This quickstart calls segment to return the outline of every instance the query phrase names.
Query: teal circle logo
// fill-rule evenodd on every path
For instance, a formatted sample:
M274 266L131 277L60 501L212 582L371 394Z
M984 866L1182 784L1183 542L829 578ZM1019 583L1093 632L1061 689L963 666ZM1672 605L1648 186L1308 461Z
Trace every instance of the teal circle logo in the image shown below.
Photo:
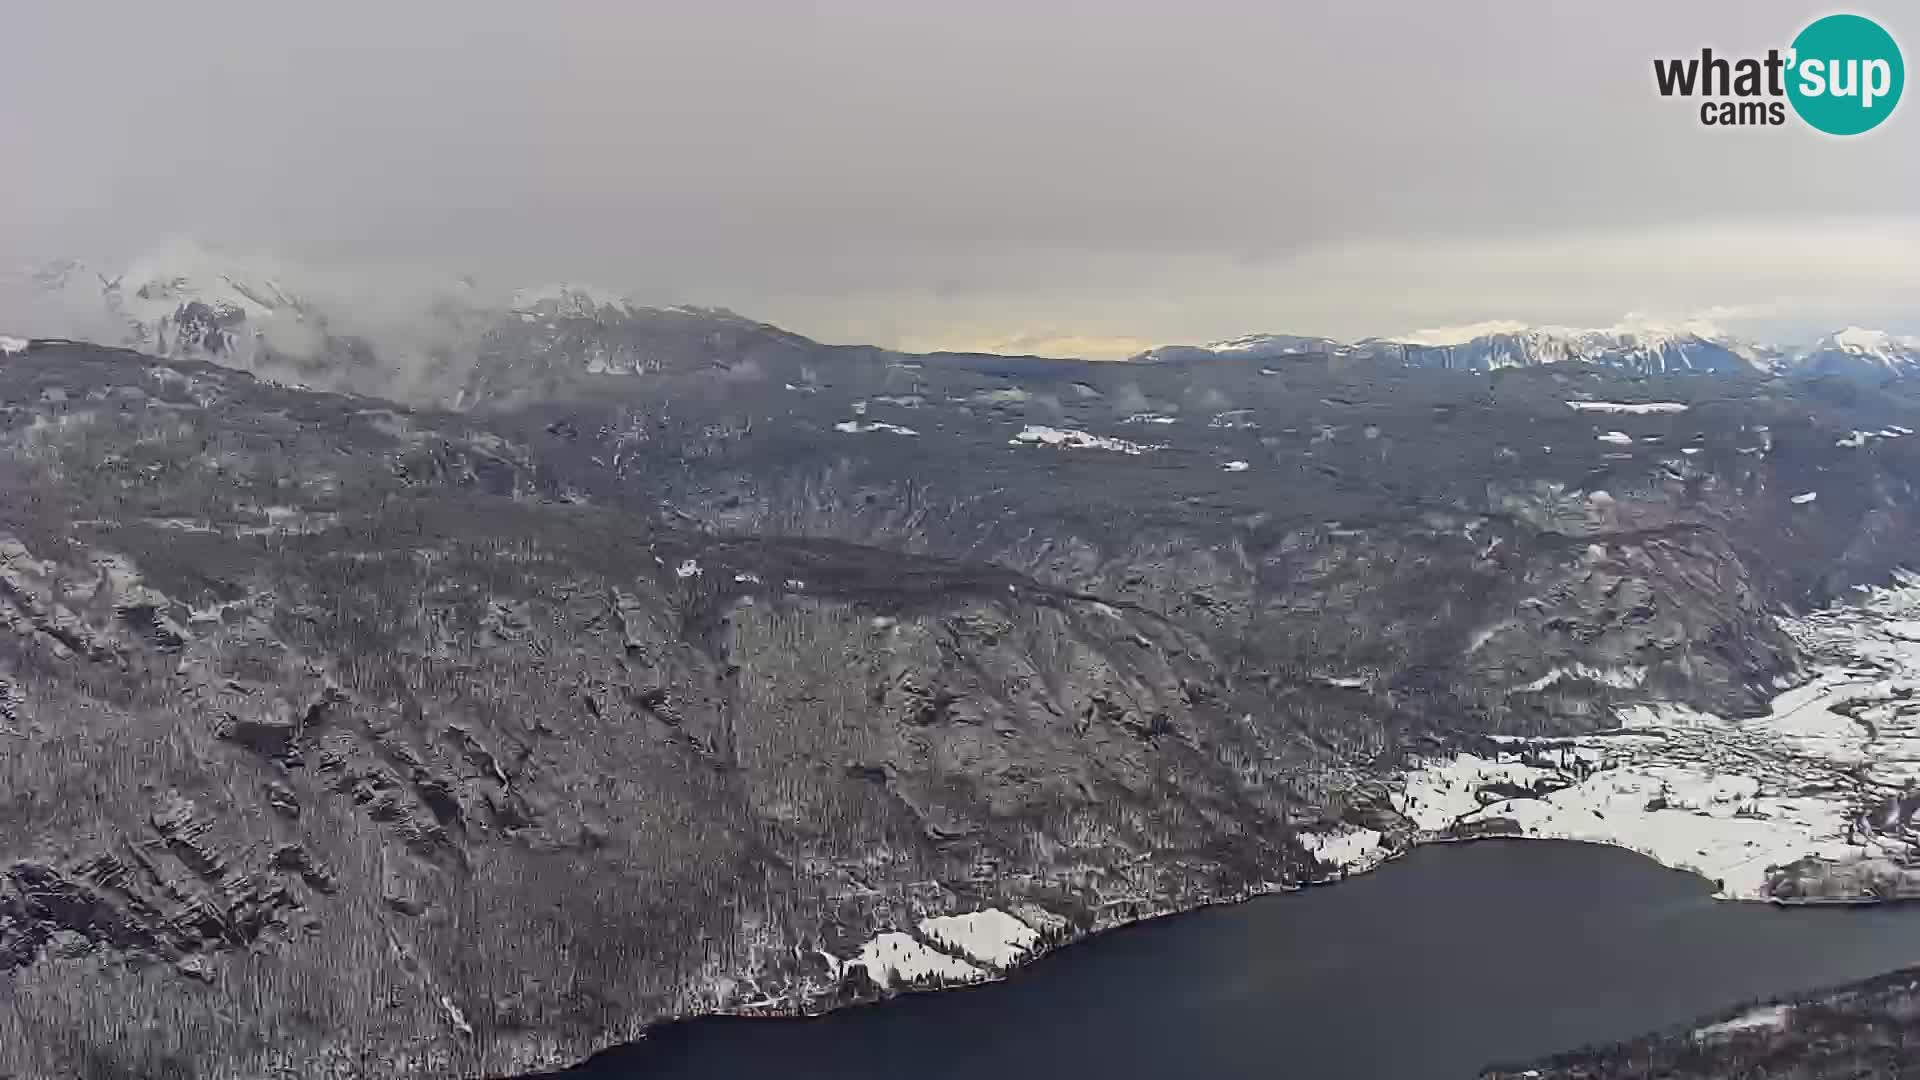
M1802 30L1792 43L1788 96L1796 113L1815 129L1831 135L1855 135L1874 129L1890 115L1900 98L1904 83L1904 67L1899 47L1890 34L1873 20L1852 13L1822 17Z

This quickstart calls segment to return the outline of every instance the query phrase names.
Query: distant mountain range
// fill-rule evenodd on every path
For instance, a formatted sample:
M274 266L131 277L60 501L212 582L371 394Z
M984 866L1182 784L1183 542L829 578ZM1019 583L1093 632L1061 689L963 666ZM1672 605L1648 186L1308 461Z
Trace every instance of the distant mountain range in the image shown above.
M71 260L0 276L0 333L18 337L62 336L182 358L209 359L284 382L461 406L540 394L539 386L578 376L748 368L837 348L720 308L643 306L614 291L581 284L555 284L488 295L466 279L404 295L367 286L322 288L325 299L288 286L271 267L190 250L142 260L111 274ZM1225 359L1259 362L1308 358L1386 361L1424 368L1475 371L1579 361L1638 373L1752 373L1882 379L1920 374L1920 339L1853 327L1801 344L1744 341L1703 327L1633 325L1587 329L1494 322L1443 330L1348 341L1291 334L1256 334L1203 344L1162 346L1131 357L1135 363L1186 363Z
M1280 334L1249 335L1197 346L1167 346L1138 355L1136 361L1185 361L1213 357L1265 360L1307 356L1386 359L1424 368L1482 371L1556 363L1585 362L1642 373L1697 373L1752 372L1783 375L1834 375L1869 378L1904 377L1920 372L1920 338L1896 336L1882 331L1850 327L1801 345L1763 344L1698 329L1644 326L1585 329L1505 323L1491 323L1393 338L1379 337L1344 343L1330 338Z

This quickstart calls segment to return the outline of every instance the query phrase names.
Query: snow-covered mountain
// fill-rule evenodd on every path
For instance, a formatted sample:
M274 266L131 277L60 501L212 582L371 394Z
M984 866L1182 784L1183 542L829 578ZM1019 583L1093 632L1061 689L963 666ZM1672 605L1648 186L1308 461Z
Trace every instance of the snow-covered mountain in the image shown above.
M1839 375L1874 378L1910 376L1920 372L1920 338L1895 336L1882 331L1850 327L1821 338L1797 352L1793 362L1794 370L1811 375Z
M1900 337L1879 331L1850 328L1802 345L1764 343L1739 339L1698 323L1673 326L1632 323L1606 328L1536 326L1514 322L1491 322L1390 337L1374 337L1343 343L1326 338L1280 334L1255 334L1197 346L1165 346L1137 355L1135 361L1158 362L1211 358L1268 359L1284 356L1330 355L1342 359L1375 359L1437 369L1473 371L1574 362L1597 364L1644 374L1739 373L1883 378L1920 375L1920 338Z
M329 279L262 260L223 256L181 246L112 270L69 260L10 271L0 267L0 333L16 338L68 337L237 367L279 381L459 406L580 388L598 377L762 370L826 347L796 334L718 308L645 306L614 290L572 281L486 295L469 280L400 286L355 274ZM1591 363L1645 374L1748 373L1878 379L1920 376L1920 340L1853 326L1800 346L1743 341L1700 322L1660 325L1630 319L1609 328L1577 328L1498 321L1345 342L1321 336L1261 332L1197 345L1166 345L1137 355L1136 363L1375 361L1438 369L1480 371L1558 363Z
M1470 337L1434 331L1397 340L1374 339L1351 345L1349 352L1395 358L1412 366L1475 371L1573 361L1593 363L1644 373L1734 372L1755 370L1755 366L1730 344L1690 330L1640 326L1592 329L1503 325L1491 328L1473 328Z
M0 332L17 338L66 337L239 368L278 382L459 406L549 392L585 377L685 372L764 362L774 353L820 347L799 336L719 308L646 307L613 290L572 281L486 295L471 281L382 283L362 276L337 279L182 247L113 272L72 260L0 273Z
M263 261L215 257L195 249L177 248L111 271L71 259L6 274L0 280L0 322L9 333L82 339L179 358L212 361L286 382L374 391L390 389L391 377L369 348L324 307L306 301Z

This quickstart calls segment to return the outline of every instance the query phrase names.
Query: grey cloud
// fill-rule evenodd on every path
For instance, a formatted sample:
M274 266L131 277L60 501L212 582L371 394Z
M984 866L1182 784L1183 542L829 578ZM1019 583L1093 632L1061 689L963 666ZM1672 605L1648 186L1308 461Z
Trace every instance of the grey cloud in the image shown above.
M1380 247L1470 255L1491 240L1606 232L1651 243L1702 222L1804 223L1840 213L1871 221L1919 216L1920 164L1909 105L1884 133L1840 143L1796 129L1710 132L1651 88L1652 56L1779 45L1824 7L1808 3L1437 4L1356 0L1339 4L1026 0L664 3L340 2L288 10L206 0L162 5L38 5L10 13L8 61L0 66L0 245L15 252L126 258L170 236L344 270L600 280L656 302L720 302L827 336L873 339L1180 338L1251 330L1387 331L1402 317L1470 319L1441 269L1394 285L1426 297L1387 296L1339 255L1314 304L1262 290L1261 283L1297 282L1300 259ZM1537 277L1506 315L1546 318L1586 304L1618 313L1643 301L1618 274L1542 289ZM1876 12L1906 41L1920 25L1897 9ZM1498 261L1454 269L1491 282L1512 276Z

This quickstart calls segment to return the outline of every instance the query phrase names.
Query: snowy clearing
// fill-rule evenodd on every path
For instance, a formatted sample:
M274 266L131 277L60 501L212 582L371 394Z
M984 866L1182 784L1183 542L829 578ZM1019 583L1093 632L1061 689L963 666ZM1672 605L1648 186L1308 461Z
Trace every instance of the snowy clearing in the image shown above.
M1371 868L1384 860L1388 852L1382 845L1383 833L1370 829L1353 827L1326 833L1304 833L1299 836L1300 843L1322 862L1335 866L1348 873L1360 872Z
M1616 431L1607 431L1595 437L1601 442L1616 445L1632 445L1634 440L1624 432Z
M874 982L886 988L928 977L947 982L973 982L987 979L987 972L977 966L949 956L922 943L910 935L902 932L883 932L865 944L851 962L863 965Z
M1010 967L1024 959L1039 940L1039 933L1015 916L993 907L968 914L930 917L917 924L921 934L978 962L1000 968Z

